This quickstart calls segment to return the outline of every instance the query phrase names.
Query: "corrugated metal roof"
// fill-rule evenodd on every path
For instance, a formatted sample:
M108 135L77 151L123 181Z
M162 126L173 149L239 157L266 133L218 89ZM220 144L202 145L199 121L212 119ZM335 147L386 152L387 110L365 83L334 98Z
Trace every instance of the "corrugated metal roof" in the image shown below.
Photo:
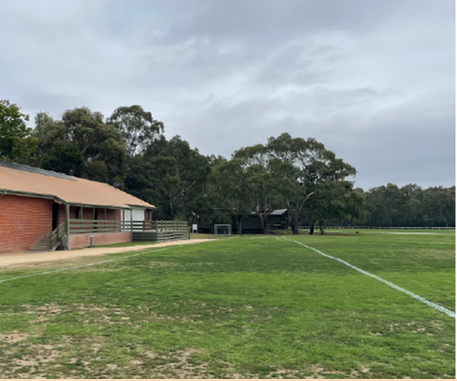
M274 211L269 214L271 215L281 215L285 213L286 211L287 213L287 209L277 209L279 210L274 210ZM252 215L255 215L256 213L257 212L253 211L249 213Z
M155 208L154 206L120 190L108 184L92 181L54 172L17 164L0 161L0 191L14 192L35 195L43 197L56 198L66 203L75 204L108 207L128 208L132 206L144 208Z
M273 215L280 215L284 214L287 210L288 209L278 209L280 210L275 210L270 214Z

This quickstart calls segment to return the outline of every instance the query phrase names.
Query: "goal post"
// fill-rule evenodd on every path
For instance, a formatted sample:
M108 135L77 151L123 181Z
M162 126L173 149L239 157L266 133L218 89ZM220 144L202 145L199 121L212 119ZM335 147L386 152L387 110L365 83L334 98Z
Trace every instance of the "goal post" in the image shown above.
M232 228L231 224L214 224L214 236L227 236L231 237L231 234Z

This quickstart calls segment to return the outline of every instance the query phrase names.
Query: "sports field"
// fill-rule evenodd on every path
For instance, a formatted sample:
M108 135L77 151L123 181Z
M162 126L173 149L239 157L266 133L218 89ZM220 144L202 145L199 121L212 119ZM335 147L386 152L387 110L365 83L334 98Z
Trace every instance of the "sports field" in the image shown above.
M324 236L248 237L216 240L187 246L151 249L141 252L114 254L38 265L33 268L0 271L0 378L192 378L455 378L455 318L433 306L441 306L452 314L455 309L455 232L391 232L339 230ZM413 297L347 265L379 277L432 303L428 305ZM114 261L89 266L85 265L108 260Z

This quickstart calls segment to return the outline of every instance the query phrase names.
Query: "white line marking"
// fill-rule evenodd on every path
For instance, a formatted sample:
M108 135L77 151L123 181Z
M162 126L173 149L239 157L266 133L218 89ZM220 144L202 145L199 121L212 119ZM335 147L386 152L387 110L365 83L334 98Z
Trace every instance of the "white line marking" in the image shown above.
M180 245L176 246L171 246L166 248L150 251L137 253L137 254L130 255L109 260L100 262L92 263L78 266L59 269L45 272L41 273L22 276L11 278L0 280L0 283L6 282L8 281L31 277L40 275L44 275L63 271L80 268L111 262L123 259L134 257L140 255L167 250L173 247L174 248L182 247L184 245Z
M436 304L427 300L419 295L413 293L377 276L359 268L343 260L326 254L312 247L306 245L300 242L282 237L289 241L294 242L298 244L314 251L328 258L333 259L342 263L354 269L387 285L410 296L415 299L436 309L446 314L451 317L456 318L456 316L454 312Z

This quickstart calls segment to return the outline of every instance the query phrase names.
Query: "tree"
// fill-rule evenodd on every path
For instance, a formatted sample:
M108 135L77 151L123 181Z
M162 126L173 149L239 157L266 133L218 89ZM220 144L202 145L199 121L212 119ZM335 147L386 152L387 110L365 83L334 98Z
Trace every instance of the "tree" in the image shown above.
M70 144L66 144L62 142L56 142L52 149L51 153L43 158L42 167L43 169L52 170L58 172L66 173L66 174L79 177L81 174L82 167L84 163L83 157L78 149L76 145Z
M72 163L78 167L66 170L77 171L81 176L92 180L112 183L118 180L122 180L125 176L125 169L126 149L121 134L113 125L105 124L103 115L98 112L93 112L85 107L67 110L60 121L55 121L45 113L38 113L35 119L36 123L35 134L38 140L38 148L41 165L45 163L48 169L59 170L59 168L67 168L62 161L64 157L61 147L75 147L83 159L83 164L79 165L74 148L71 149L72 158L77 161ZM53 165L57 166L50 169Z
M36 149L36 139L33 135L31 128L27 128L25 122L29 120L29 116L20 112L20 108L16 105L11 103L7 100L0 100L0 158L21 163L31 163Z
M183 216L190 217L193 200L201 194L201 186L205 183L210 170L208 159L199 153L197 149L191 149L189 143L178 136L174 136L160 152L160 156L156 156L153 160L164 168L165 176L162 178L168 205L169 214L172 220L180 209Z
M161 190L160 182L155 172L157 168L149 161L140 156L135 157L129 157L127 160L127 166L128 168L125 180L125 191L133 195L158 207L159 211L163 211L160 205L161 200L159 191ZM155 217L164 219L163 215L160 214Z
M389 182L385 188L385 207L387 210L387 214L389 217L389 222L391 227L396 226L397 220L399 213L401 202L401 197L398 186Z
M154 140L146 150L143 156L139 155L129 159L130 170L126 178L126 190L133 194L148 193L146 200L158 207L155 212L158 217L174 219L178 214L183 218L190 218L196 202L200 197L210 169L208 159L199 153L197 149L191 149L188 142L183 140L178 136L173 137L169 142L162 134L158 139Z
M306 211L310 224L310 235L314 233L315 226L318 225L322 236L324 233L323 226L324 222L330 219L348 221L362 216L364 211L364 196L352 189L354 183L347 181L332 181L321 185L316 191L314 195L307 205Z
M218 210L223 211L225 216L230 216L231 220L236 222L238 234L242 234L242 220L249 215L251 203L249 195L248 178L242 168L240 161L235 159L229 160L220 157L213 159L212 164L211 173L208 179L208 184L206 188ZM223 215L215 213L219 221L223 221Z
M277 138L271 137L268 141L266 149L270 156L284 163L282 166L282 171L283 175L281 181L283 188L283 195L289 211L294 211L290 217L293 233L298 235L299 217L307 201L314 196L319 189L327 183L337 183L344 180L345 178L356 174L355 168L339 159L332 151L325 149L324 145L312 138L305 139L299 138L293 138L287 133L283 133ZM331 196L330 192L327 196Z
M439 187L431 187L425 190L424 199L424 208L432 220L433 226L435 223L439 226L455 226L455 185L449 188Z
M123 138L127 151L130 156L134 156L145 151L148 146L164 131L164 127L163 123L154 119L153 118L151 113L146 111L139 105L135 105L128 107L120 107L115 110L111 116L107 119L107 123L114 125L121 134Z
M269 228L267 222L268 216L273 212L275 208L281 205L282 198L279 192L277 174L278 162L271 159L266 147L261 145L258 145L250 147L246 147L234 152L232 159L233 165L238 166L237 172L240 179L244 183L243 192L249 201L250 207L260 219L264 233L269 235Z
M60 122L56 121L46 112L38 112L35 117L35 128L33 133L37 140L36 156L37 158L37 165L43 167L43 162L46 156L57 156L52 152L56 144L61 145L71 145L72 143L69 138L65 139L64 125ZM56 166L56 169L50 168L45 169L58 170ZM58 167L61 164L57 164ZM54 158L51 162L55 160Z
M369 190L366 197L368 217L368 223L372 226L398 226L401 218L400 212L403 204L402 195L397 185L389 183L385 186L375 187Z
M366 225L378 227L387 226L455 226L455 187L446 188L440 187L432 187L423 190L421 187L415 184L408 184L399 189L397 185L389 183L389 184L369 189L365 194L366 202Z
M400 196L399 207L400 211L399 226L424 226L424 204L423 200L424 196L424 192L421 187L415 184L408 184L403 187L399 189Z

